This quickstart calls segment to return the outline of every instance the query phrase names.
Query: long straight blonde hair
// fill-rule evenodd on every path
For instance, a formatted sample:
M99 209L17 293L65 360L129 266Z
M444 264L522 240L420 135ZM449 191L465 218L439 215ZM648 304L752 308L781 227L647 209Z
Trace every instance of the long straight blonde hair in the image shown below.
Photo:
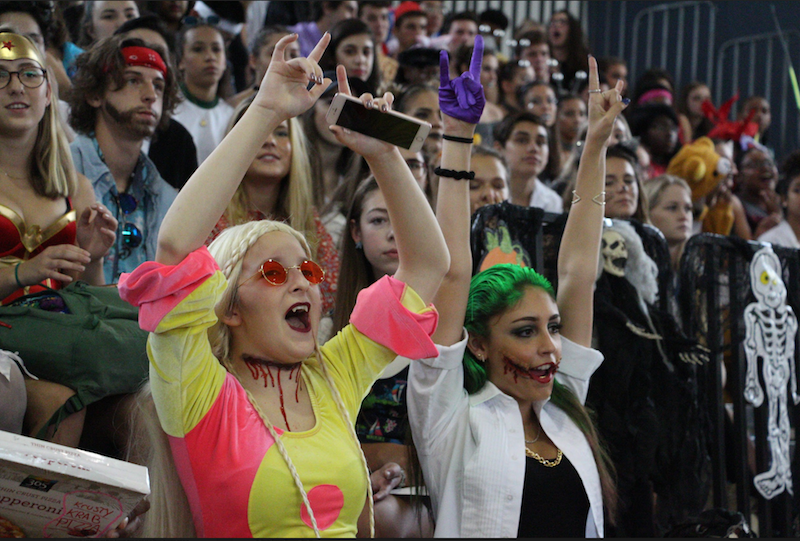
M318 238L314 216L314 204L311 179L312 173L308 150L309 144L306 136L298 120L293 117L288 122L292 152L289 173L281 182L275 213L267 218L278 220L284 220L295 229L304 235L312 249L311 257L315 259ZM237 189L226 209L224 215L230 225L240 225L248 222L248 211L252 209L242 182ZM227 130L229 132L240 119L253 101L253 96L238 105L232 117Z
M134 449L134 460L144 464L150 469L151 483L151 509L145 516L143 537L193 537L195 533L188 501L177 474L167 436L158 424L149 384L138 395L139 406L133 418L134 441L148 440L149 446L140 445ZM227 280L227 286L215 308L219 321L208 330L209 341L215 355L230 373L240 379L230 359L231 329L221 321L221 316L229 313L238 304L238 284L241 277L243 259L250 248L266 233L277 231L293 235L310 258L311 252L309 245L301 233L281 221L262 220L249 222L226 229L207 247ZM338 409L349 429L352 440L361 459L367 480L368 499L370 512L370 534L374 538L374 519L373 496L368 467L349 414L316 344L315 354ZM293 462L270 420L249 391L245 389L249 401L264 422L290 472L308 513L316 536L320 538L320 532L305 489Z
M58 109L58 98L51 85L51 102L46 108L44 116L39 123L38 131L33 150L31 169L31 183L35 192L39 195L50 198L73 196L77 189L77 175L73 162L68 140L61 125Z

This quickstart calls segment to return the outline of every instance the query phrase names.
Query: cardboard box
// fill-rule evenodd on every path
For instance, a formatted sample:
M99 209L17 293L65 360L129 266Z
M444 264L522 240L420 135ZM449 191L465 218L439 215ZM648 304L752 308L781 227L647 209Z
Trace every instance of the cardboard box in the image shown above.
M18 526L27 537L101 537L114 527L150 492L148 470L144 467L97 454L6 432L0 431L0 536L17 533L12 526Z

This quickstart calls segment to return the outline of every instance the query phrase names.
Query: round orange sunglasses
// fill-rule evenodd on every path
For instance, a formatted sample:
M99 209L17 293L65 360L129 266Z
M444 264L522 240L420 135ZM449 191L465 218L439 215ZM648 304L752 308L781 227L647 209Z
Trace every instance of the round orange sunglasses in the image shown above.
M320 284L325 278L325 272L316 262L309 260L305 260L299 265L288 267L284 267L280 262L270 259L264 262L256 273L239 285L240 287L260 274L268 284L275 286L279 286L285 283L288 277L288 271L292 269L298 269L308 282L315 285Z

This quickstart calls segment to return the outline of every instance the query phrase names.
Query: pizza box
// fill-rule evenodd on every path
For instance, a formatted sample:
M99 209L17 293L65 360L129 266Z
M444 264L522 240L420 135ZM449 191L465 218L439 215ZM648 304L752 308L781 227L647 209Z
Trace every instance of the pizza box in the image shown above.
M101 455L7 432L0 431L0 537L50 537L102 537L119 523L150 491L147 468Z

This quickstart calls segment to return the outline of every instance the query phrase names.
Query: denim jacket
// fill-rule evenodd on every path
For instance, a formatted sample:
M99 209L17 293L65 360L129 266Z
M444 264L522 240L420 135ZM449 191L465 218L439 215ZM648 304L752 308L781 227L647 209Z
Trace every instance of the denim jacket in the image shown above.
M117 203L118 193L115 181L108 167L104 162L92 137L79 134L70 146L76 170L86 176L92 183L96 199L108 208L120 223L117 233L117 241L106 256L104 263L104 276L107 283L116 283L123 272L131 272L140 264L155 258L159 228L164 216L177 195L177 191L166 183L151 160L141 152L128 192L136 198L141 219L137 224L144 237L141 246L131 251L127 257L118 258L121 247L122 215ZM115 276L114 270L115 263L117 267Z

